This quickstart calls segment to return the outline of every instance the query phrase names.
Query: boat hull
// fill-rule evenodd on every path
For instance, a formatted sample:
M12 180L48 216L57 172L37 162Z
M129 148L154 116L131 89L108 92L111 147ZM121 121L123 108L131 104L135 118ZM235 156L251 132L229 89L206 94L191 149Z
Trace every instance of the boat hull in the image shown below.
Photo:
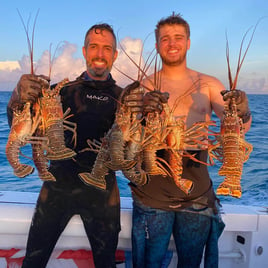
M267 208L251 206L243 206L223 204L222 211L222 218L226 225L225 229L219 241L220 257L219 264L219 268L260 268L268 267L268 217ZM28 232L38 194L26 192L15 192L1 191L0 196L0 268L4 267L7 260L6 256L13 250L15 252L13 258L24 256ZM84 230L82 222L79 216L75 215L68 224L57 243L51 258L49 268L53 268L53 262L60 261L59 256L68 255L67 252L71 254L75 258L74 252L87 252L87 259L90 254L90 246ZM119 262L122 262L116 267L131 267L131 232L132 202L131 198L125 197L121 197L121 231L119 235L118 252ZM168 263L170 260L169 268L176 267L177 259L174 241L172 237L169 246Z

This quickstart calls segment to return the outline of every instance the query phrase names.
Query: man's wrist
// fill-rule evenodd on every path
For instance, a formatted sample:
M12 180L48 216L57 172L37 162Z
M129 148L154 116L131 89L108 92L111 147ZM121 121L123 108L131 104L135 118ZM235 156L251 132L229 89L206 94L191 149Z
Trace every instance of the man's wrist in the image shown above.
M14 111L22 110L24 106L24 104L21 100L20 94L19 94L17 86L13 91L12 95L8 104L9 107Z
M251 116L251 111L249 110L241 116L242 121L244 124L248 122L250 120Z

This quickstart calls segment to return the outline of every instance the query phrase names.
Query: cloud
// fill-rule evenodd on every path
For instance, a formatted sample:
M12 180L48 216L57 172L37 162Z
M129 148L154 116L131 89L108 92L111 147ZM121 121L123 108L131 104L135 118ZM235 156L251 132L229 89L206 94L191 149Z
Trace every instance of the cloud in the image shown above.
M268 92L268 77L266 73L266 75L254 72L250 73L247 73L247 76L241 75L241 77L239 77L238 84L238 88L242 90L244 90L248 93L253 94L267 94Z
M34 63L34 70L35 74L41 74L46 75L51 77L51 82L54 83L58 82L67 77L71 80L75 79L85 68L85 64L83 58L75 58L74 55L77 50L77 45L69 43L65 41L59 48L56 48L56 53L54 58L54 52L45 50L38 61ZM29 73L30 68L30 64L29 57L24 57L19 61L22 73ZM51 68L51 73L49 72Z
M112 74L119 85L124 86L130 83L134 80L137 80L139 76L144 72L140 71L144 69L144 65L148 65L146 61L149 56L151 56L145 53L147 52L143 52L143 41L140 39L134 39L127 37L120 41L120 45L118 47L118 57L115 63L114 62L114 67L112 71ZM152 67L145 71L147 75L153 72Z
M19 68L19 63L16 61L2 61L4 62L0 62L0 70L9 70L9 71Z
M57 58L56 56L52 63L52 68L51 77L52 83L58 82L67 76L71 80L76 78L85 68L85 64L83 59L74 57L74 53L77 51L76 45L64 42L62 46L59 48ZM12 90L15 86L21 75L26 73L30 73L31 69L30 59L29 56L23 55L19 61L15 62L10 62L0 63L0 90ZM50 69L50 53L47 49L35 63L34 61L34 73L39 74L49 75Z
M127 53L132 60L138 64L139 64L142 45L142 40L138 39L126 38L120 41L122 48L118 48L118 57L115 64L116 68L112 69L112 75L119 85L124 86L133 81L121 73L122 72L126 74L133 79L137 79L138 68L131 61L126 54ZM51 82L54 83L58 82L67 77L71 80L75 79L78 76L85 70L85 63L84 58L75 58L74 56L77 50L77 46L66 41L58 48L52 63L51 78ZM29 56L23 55L19 61L7 62L0 62L0 90L12 90L22 74L29 73L31 69ZM35 63L34 61L34 72L37 74L49 75L50 53L47 49ZM118 68L121 72L117 71ZM142 59L142 65L144 62Z
M72 80L79 76L81 72L85 70L85 64L83 58L75 58L74 55L77 50L77 45L69 43L65 41L57 50L56 57L52 56L51 69L51 79L52 83L58 82L67 77ZM38 61L35 67L36 69L36 73L41 74L45 74L49 75L50 69L49 65L50 53L46 50Z
M21 74L20 67L21 69L19 62L15 61L13 62L1 62L0 65L0 90L12 90L15 86Z
M144 65L148 65L147 60L149 56L149 63L153 56L150 56L149 52L144 51L141 58L141 53L143 46L143 41L140 39L134 39L127 37L119 41L121 42L118 47L118 57L115 62L112 71L112 75L119 85L123 87L130 83L138 78L139 66L143 69ZM75 53L77 52L77 46L66 41L65 40L57 50L52 65L51 79L53 84L67 77L71 80L75 79L78 76L85 70L85 63L84 59L75 57ZM29 57L24 55L19 61L12 61L0 62L0 90L12 90L15 86L21 75L25 73L30 73L30 62ZM241 89L249 93L259 93L268 94L268 79L267 74L252 72L240 76L238 86ZM50 54L47 49L34 64L34 69L36 74L40 74L49 75L49 68ZM146 71L147 75L153 72L153 65ZM215 76L220 78L221 74ZM225 76L225 68L224 71L224 78Z

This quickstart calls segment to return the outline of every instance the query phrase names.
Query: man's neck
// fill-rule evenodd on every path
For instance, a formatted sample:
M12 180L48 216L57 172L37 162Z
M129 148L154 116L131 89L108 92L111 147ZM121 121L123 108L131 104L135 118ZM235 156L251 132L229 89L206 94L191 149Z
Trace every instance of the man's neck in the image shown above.
M167 79L174 80L181 80L188 76L189 74L189 70L186 66L185 64L184 64L173 66L163 64L161 71L161 75Z
M109 79L110 75L109 73L107 76L103 77L93 77L87 70L86 72L86 77L85 75L86 80L93 81L107 81Z

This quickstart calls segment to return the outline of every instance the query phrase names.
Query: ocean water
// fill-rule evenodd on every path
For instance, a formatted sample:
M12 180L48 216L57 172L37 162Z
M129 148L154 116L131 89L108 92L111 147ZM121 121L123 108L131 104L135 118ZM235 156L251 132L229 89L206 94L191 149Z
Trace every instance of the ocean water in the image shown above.
M267 137L268 129L267 117L268 111L268 95L249 95L249 102L253 117L253 122L250 130L246 135L246 140L253 145L254 149L250 156L249 160L244 164L243 173L241 181L242 189L242 197L239 199L227 196L219 196L222 203L262 206L268 207L268 141ZM6 109L7 103L12 92L6 92L0 91L0 176L0 191L11 191L34 192L39 192L42 182L35 172L25 178L18 178L13 175L13 171L6 158L5 152L5 148L9 132L9 127L7 122ZM210 176L216 189L219 184L223 181L223 177L217 175L217 173L221 163L217 161L214 166L209 167ZM120 172L117 172L120 191L120 195L125 197L130 196L130 192L127 181ZM31 147L27 145L21 149L24 154L31 156ZM31 159L23 158L22 162L32 164ZM219 127L219 121L214 117L217 123L217 127Z

